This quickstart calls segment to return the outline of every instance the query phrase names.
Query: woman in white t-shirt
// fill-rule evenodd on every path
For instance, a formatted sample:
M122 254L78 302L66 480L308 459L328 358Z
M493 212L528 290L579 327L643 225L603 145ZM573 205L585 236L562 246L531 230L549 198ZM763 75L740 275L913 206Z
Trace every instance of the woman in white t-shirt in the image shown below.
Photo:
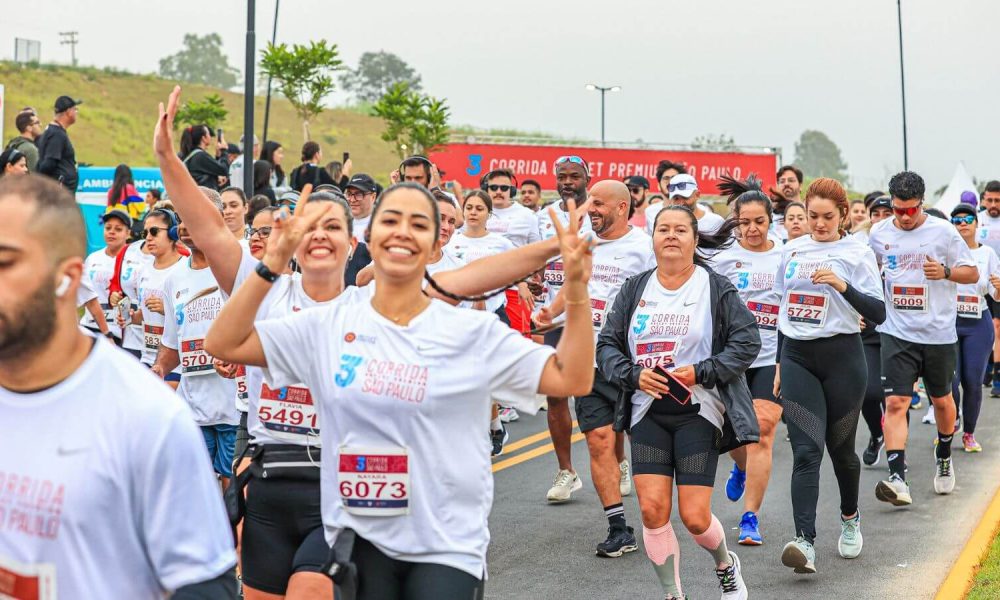
M760 441L730 452L734 462L726 487L727 497L732 503L743 499L745 511L740 520L738 542L743 545L762 545L758 516L770 476L775 429L782 413L781 404L774 394L778 315L781 297L774 290L775 273L780 262L782 244L768 235L772 220L772 207L770 199L762 190L760 180L753 175L744 182L724 175L719 185L720 192L728 196L733 209L732 217L739 225L738 243L714 256L712 262L715 271L729 278L738 291L741 299L755 316L762 346L760 352L746 374L755 412L760 428Z
M109 284L114 274L116 257L125 246L131 226L131 219L125 212L114 210L102 216L103 234L106 246L88 255L85 261L83 276L87 278L89 285L97 295L106 320L110 324L116 321L117 308L109 304ZM79 323L95 333L100 334L98 326L91 315L85 312ZM111 327L111 332L116 344L121 344L122 330L117 327Z
M483 257L496 255L514 249L513 243L499 233L490 233L485 226L493 211L492 202L488 194L480 190L475 190L467 194L463 208L465 223L463 230L453 236L446 249L456 258L465 264ZM506 299L504 294L498 294L485 303L485 310L496 313L503 322L510 324L504 308ZM526 288L527 284L520 283Z
M488 445L477 432L487 420L491 395L500 392L525 399L524 408L536 411L535 394L572 395L586 393L592 382L593 343L586 285L589 249L572 227L558 236L566 268L567 324L559 350L533 344L485 313L457 309L429 298L422 292L427 262L439 245L439 212L433 196L420 185L405 182L388 188L374 208L369 234L375 269L375 291L370 301L350 306L338 303L254 324L258 306L270 290L274 269L281 266L324 211L297 211L295 216L279 221L257 276L247 280L227 303L206 340L210 352L227 360L264 367L266 381L277 386L301 380L313 391L322 413L323 515L327 542L339 550L338 563L354 562L358 569L358 600L403 598L403 590L418 589L423 597L473 598L482 591L489 534L485 525L493 498ZM494 357L483 370L482 354Z
M727 548L725 532L710 508L719 453L759 440L759 431L744 373L757 356L761 345L754 317L727 278L708 269L705 256L731 244L734 221L727 221L714 235L699 235L697 218L687 206L666 206L654 219L652 244L657 267L624 282L598 338L598 366L606 378L625 392L616 409L615 430L630 430L634 481L642 514L644 546L668 599L684 599L679 576L679 546L670 522L673 488L677 485L678 513L696 543L709 552L724 598L747 598L738 556Z
M784 216L784 228L787 236L785 243L790 242L809 233L809 226L806 214L806 208L804 204L797 201L793 201L786 206Z

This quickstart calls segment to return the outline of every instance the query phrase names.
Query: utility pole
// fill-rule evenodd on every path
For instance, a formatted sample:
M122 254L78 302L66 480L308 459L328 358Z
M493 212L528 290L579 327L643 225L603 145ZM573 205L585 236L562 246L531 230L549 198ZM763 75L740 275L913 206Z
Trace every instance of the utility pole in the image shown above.
M253 186L254 158L253 154L254 122L254 80L255 58L255 0L247 0L247 27L246 38L244 103L243 150L243 182L231 182L237 186L242 184L244 192L248 198L253 196Z
M267 91L264 120L263 124L262 141L267 141L268 137L269 116L271 103L272 81L270 73L268 76ZM276 43L276 37L280 0L276 0L275 5L275 11L271 44L273 47Z
M605 146L605 94L608 92L617 92L621 91L621 87L616 85L607 87L599 86L595 84L586 84L585 89L589 91L599 91L601 94L601 143L602 147Z
M78 31L69 31L67 32L59 32L59 35L63 38L60 42L60 45L70 45L71 51L72 65L77 67L77 59L75 53L75 48L78 42L77 35L78 37Z

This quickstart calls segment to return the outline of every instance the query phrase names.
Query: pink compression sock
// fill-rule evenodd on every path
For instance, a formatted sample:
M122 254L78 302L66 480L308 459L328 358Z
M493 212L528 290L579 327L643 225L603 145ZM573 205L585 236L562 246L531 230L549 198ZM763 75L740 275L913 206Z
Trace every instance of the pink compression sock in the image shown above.
M724 528L713 513L709 528L701 534L692 536L696 543L708 551L713 557L717 565L716 569L721 569L729 566L731 562L725 538Z
M682 594L679 573L680 548L672 526L669 522L662 527L654 529L643 527L643 539L646 552L666 594L681 598Z

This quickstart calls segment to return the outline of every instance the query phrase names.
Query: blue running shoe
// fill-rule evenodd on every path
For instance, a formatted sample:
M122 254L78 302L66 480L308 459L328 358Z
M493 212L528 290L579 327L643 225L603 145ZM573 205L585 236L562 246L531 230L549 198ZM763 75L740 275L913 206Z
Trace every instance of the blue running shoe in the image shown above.
M923 407L921 396L916 392L914 392L911 397L910 410L917 410Z
M746 472L740 470L735 461L726 484L726 493L729 500L733 502L737 502L743 497L745 490Z
M747 511L742 517L739 525L740 531L738 541L739 545L744 545L757 546L762 545L762 538L759 531L758 522L758 518L755 513Z
M990 396L993 398L1000 398L1000 381L994 381L992 387Z

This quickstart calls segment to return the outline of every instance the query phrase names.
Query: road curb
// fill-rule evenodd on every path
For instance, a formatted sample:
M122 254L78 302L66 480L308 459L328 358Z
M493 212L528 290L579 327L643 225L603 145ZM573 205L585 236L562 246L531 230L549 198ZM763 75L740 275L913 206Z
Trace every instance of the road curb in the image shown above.
M971 587L979 564L991 546L994 537L1000 527L1000 488L999 486L993 498L970 537L935 596L935 600L963 600Z

